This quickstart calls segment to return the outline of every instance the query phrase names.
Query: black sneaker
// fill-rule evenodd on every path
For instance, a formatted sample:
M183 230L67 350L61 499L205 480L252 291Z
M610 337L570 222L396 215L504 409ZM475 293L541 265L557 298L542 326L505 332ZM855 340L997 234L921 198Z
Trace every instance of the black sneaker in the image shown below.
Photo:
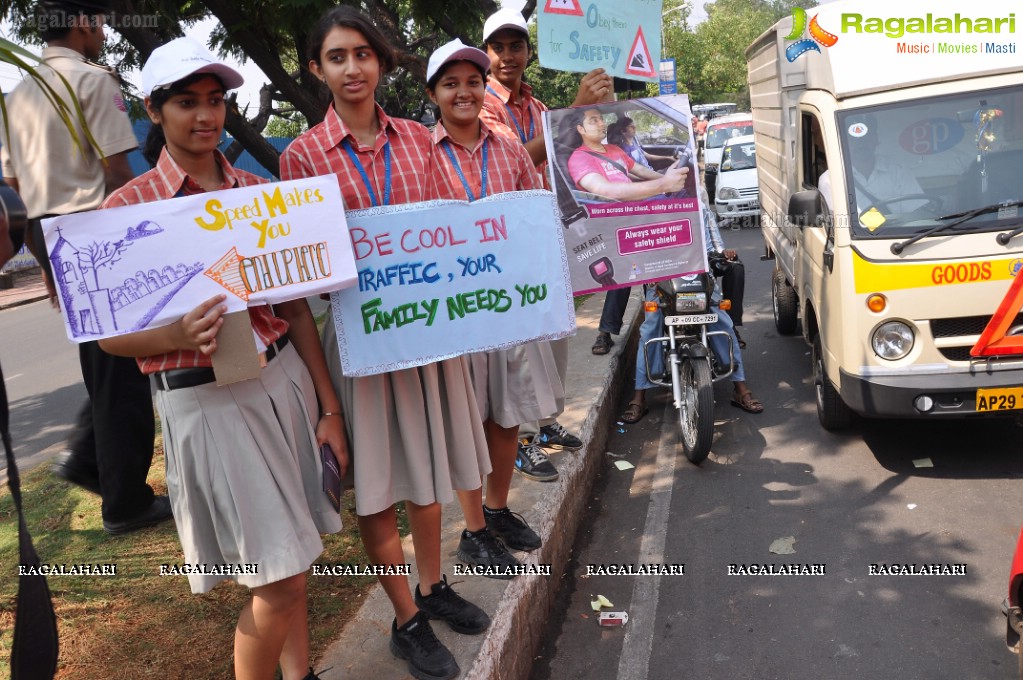
M155 496L149 508L133 518L119 521L111 521L103 520L103 528L108 534L115 535L124 534L139 529L157 524L173 517L168 496Z
M515 573L505 573L508 569L520 566L520 561L508 551L498 539L485 527L477 532L471 532L466 529L462 533L457 552L458 559L472 566L490 567L482 575L492 578L503 579L512 579Z
M556 421L553 425L542 426L539 432L534 438L534 443L544 449L555 450L575 451L579 449L583 446L582 440L569 432L566 428Z
M73 452L66 450L59 453L55 458L50 468L53 474L66 481L97 495L101 495L98 474L94 471L87 471L77 464Z
M453 631L460 633L474 635L482 633L490 626L490 618L482 609L460 597L447 583L446 576L442 576L442 580L431 586L431 594L425 597L421 595L417 586L414 599L417 607L431 619L437 619L445 621Z
M559 476L557 470L549 460L546 454L534 443L525 439L520 439L516 459L515 470L524 476L535 481L549 482L557 480Z
M450 680L459 674L460 670L452 654L437 638L431 628L428 617L424 612L420 611L399 629L396 624L396 618L392 623L391 638L389 646L392 654L396 657L407 661L409 673L419 680Z
M538 534L532 530L520 515L511 511L507 507L499 510L492 510L484 505L484 515L488 530L495 536L499 538L512 550L531 551L540 547L542 543Z

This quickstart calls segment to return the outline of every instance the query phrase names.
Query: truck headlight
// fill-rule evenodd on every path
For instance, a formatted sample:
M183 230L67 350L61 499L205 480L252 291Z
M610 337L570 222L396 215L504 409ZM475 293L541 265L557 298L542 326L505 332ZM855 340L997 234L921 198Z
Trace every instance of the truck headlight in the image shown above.
M914 333L911 327L900 321L891 321L882 324L874 330L871 340L873 349L878 356L884 359L892 361L903 358L912 350L914 343Z
M728 187L722 187L717 191L718 199L721 200L731 200L738 199L740 196L738 190L734 188Z

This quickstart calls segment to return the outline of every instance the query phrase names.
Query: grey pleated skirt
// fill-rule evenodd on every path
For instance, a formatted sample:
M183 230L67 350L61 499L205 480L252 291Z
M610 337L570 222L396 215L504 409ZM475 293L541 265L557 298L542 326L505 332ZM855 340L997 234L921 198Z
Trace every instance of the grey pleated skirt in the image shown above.
M564 392L549 341L538 341L504 350L473 354L469 357L477 406L484 419L489 418L502 427L509 428L554 415L564 399Z
M403 499L421 505L453 502L455 490L471 490L481 487L481 477L491 471L489 452L473 391L468 363L465 356L414 368L357 378L343 377L334 321L330 318L324 328L323 345L329 371L343 408L351 455L349 485L354 485L357 515L377 514Z
M248 587L262 586L305 572L323 550L320 534L340 531L342 522L322 490L321 471L313 426L318 412L313 384L306 367L291 344L262 370L261 377L220 387L214 383L156 393L156 402L163 424L167 485L177 528L187 565L256 565L257 573L230 576L194 574L188 576L192 593L206 592L223 580L232 579Z

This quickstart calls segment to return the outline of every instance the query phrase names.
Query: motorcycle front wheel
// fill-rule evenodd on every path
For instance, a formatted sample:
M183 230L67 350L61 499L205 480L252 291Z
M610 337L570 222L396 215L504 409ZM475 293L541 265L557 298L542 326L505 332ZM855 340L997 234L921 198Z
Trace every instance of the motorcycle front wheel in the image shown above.
M693 358L682 356L679 363L681 402L679 406L680 428L680 437L684 453L693 464L700 464L709 454L713 438L714 416L713 388L710 364L708 358Z

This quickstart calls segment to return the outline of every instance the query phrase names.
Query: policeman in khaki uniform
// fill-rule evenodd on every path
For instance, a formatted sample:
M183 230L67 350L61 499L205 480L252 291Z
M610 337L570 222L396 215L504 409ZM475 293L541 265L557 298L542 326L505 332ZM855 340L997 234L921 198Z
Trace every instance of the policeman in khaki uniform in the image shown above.
M103 1L45 1L37 3L37 25L46 44L38 71L58 94L67 92L62 75L79 100L88 128L102 156L91 147L78 122L74 121L82 148L76 148L70 133L38 84L27 77L7 99L10 141L0 152L4 178L24 199L30 220L27 238L31 250L44 269L53 302L56 296L39 219L98 208L108 194L133 178L126 154L137 146L115 71L90 61L99 58L105 40L104 25L108 8ZM146 480L153 456L154 418L148 380L141 374L134 360L105 354L95 341L79 344L80 361L89 399L81 410L68 447L53 466L54 474L102 496L103 529L118 535L171 517L167 496L156 496Z

